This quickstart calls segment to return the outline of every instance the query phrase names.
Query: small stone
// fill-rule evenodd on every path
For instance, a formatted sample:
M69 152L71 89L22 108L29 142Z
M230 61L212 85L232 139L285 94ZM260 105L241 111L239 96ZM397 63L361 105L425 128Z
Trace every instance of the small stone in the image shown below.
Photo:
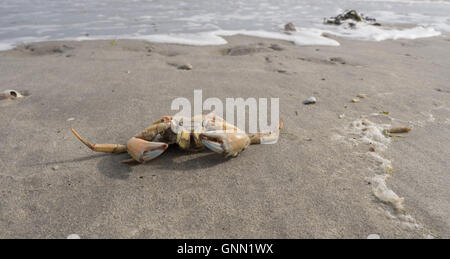
M361 93L357 95L358 98L362 98L363 99L368 97L368 95L366 94L361 94Z
M275 44L271 44L269 48L276 51L281 51L285 49L280 46L281 45Z
M335 63L346 64L346 62L343 58L339 57L333 57L329 59L330 61Z
M303 101L303 104L307 105L311 104L315 104L317 101L318 100L314 97L311 97Z
M358 99L352 99L351 102L354 103L358 103L361 101Z
M343 119L345 116L345 114L342 114L338 116L340 118L338 119Z
M57 171L59 168L59 166L53 166L52 169L53 171Z
M68 122L73 121L76 119L72 117L67 119Z
M372 146L370 146L369 149L370 152L375 152L375 148Z
M284 26L285 31L296 31L296 28L294 24L293 23L289 23Z
M192 70L193 68L194 67L190 64L182 64L184 65L179 65L177 68L181 70Z

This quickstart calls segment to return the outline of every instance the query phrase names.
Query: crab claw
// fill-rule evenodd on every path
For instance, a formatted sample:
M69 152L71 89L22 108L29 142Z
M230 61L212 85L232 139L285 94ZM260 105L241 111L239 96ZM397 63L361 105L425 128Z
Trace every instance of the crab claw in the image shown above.
M127 146L127 150L134 160L141 163L154 159L160 155L168 148L168 144L160 142L151 142L147 141L137 138L133 137L128 141Z
M235 132L219 130L217 131L210 131L200 134L200 138L204 146L213 151L217 153L225 154L225 157L232 156L236 156L242 151L247 148L250 143L250 139L245 132Z

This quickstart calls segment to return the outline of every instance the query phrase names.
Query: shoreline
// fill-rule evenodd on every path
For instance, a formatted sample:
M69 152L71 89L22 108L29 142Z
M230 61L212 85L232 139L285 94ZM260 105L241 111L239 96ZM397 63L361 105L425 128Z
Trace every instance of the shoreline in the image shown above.
M192 46L154 43L136 40L61 41L30 43L0 53L0 92L7 89L26 90L31 94L20 100L0 100L0 123L0 137L7 148L0 150L0 179L2 206L0 213L0 237L45 237L64 238L74 233L84 238L130 237L147 238L364 238L374 233L384 238L450 238L450 213L448 164L450 136L448 70L450 66L450 38L446 35L414 40L359 41L335 37L342 46L297 46L289 42L237 35L225 38L229 43L217 46ZM205 97L280 98L280 117L284 119L284 127L278 144L251 146L237 158L227 160L210 152L190 153L171 148L160 157L144 165L129 166L118 163L127 155L94 154L71 135L71 125L93 143L122 143L160 117L171 114L170 102L177 97L193 99L193 89L202 89ZM377 195L379 180L370 180L384 172L388 164L394 169L386 183L386 193L395 192L394 201L403 198L404 213L399 213L389 200ZM385 139L379 135L385 125L413 127L406 137ZM317 97L317 104L303 106L302 101L311 96ZM177 69L173 64L182 65L188 63L194 67L189 71ZM368 131L355 124L364 119L370 121ZM367 94L357 103L350 102L359 94ZM368 149L375 145L377 156Z
M338 39L377 42L381 42L387 40L412 40L430 38L435 37L448 36L449 32L440 31L430 26L425 26L414 24L384 24L382 28L387 30L380 30L377 34L372 32L373 35L357 36L344 36L346 33L326 29L326 27L333 29L339 28L334 25L329 25L322 28L299 28L297 32L277 31L253 30L217 30L192 33L180 33L154 34L135 36L130 35L116 36L110 36L106 35L100 36L82 36L63 39L49 39L18 43L10 43L0 42L0 51L8 51L24 45L49 42L63 42L104 41L127 40L142 40L150 43L183 45L188 46L217 46L229 44L225 38L233 36L243 36L260 38L268 40L281 40L289 42L299 46L340 46ZM428 30L428 34L418 35L408 35L407 31L412 31L420 29Z

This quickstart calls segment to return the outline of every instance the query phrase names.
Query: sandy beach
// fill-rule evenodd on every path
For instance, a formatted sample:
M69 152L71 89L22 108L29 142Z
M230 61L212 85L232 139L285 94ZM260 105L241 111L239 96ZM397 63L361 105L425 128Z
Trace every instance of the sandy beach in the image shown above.
M446 35L426 39L373 42L336 38L342 45L337 47L298 46L286 41L239 36L226 37L227 45L199 47L132 40L102 41L64 41L33 43L0 53L0 91L11 89L30 92L25 98L0 101L0 238L65 238L72 233L87 238L365 238L372 234L385 238L450 238L450 37ZM93 143L125 143L131 137L162 116L171 115L170 104L177 97L193 98L194 89L203 89L203 98L214 97L224 100L228 97L280 98L280 116L285 122L279 141L273 145L252 145L237 158L227 159L212 152L189 153L172 146L160 157L145 164L126 165L119 162L129 156L94 153L72 135L71 126ZM400 137L380 135L387 128L405 126L413 129ZM305 106L302 101L313 95L318 103ZM192 64L193 70L176 69L182 64Z

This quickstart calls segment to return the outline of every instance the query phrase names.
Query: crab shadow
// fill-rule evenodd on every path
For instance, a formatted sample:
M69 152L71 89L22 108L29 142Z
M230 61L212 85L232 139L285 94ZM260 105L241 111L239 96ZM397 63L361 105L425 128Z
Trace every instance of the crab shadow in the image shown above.
M124 180L129 178L134 168L143 167L147 168L153 172L158 171L188 171L211 168L219 165L228 161L229 159L211 151L189 152L183 151L176 147L169 147L169 149L159 157L144 164L136 163L125 164L120 161L130 158L128 154L123 154L106 156L98 162L97 167L102 174L110 178Z

